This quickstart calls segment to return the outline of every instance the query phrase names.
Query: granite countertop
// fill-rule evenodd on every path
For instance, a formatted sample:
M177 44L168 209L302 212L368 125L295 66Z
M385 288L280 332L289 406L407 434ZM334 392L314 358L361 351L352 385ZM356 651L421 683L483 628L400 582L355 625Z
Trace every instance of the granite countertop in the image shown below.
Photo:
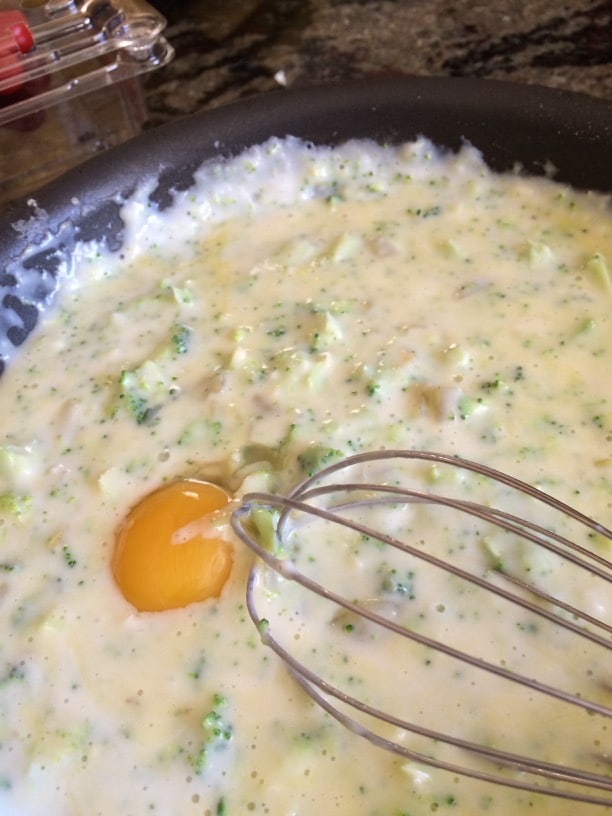
M106 87L93 94L80 95L0 128L0 207L33 191L62 172L147 128L153 128L183 116L264 92L376 77L413 76L447 76L491 78L541 84L584 93L612 101L612 0L488 0L482 3L475 0L147 0L164 14L168 22L164 35L176 52L170 63L142 75L136 83ZM37 5L40 0L18 0L23 4ZM71 78L61 75L58 84Z
M159 125L179 116L228 103L247 96L284 87L297 87L378 76L429 75L492 78L547 85L612 99L612 0L572 0L552 3L548 0L491 0L481 3L470 0L255 0L151 0L169 21L165 36L177 51L172 63L148 75L144 83L148 127Z

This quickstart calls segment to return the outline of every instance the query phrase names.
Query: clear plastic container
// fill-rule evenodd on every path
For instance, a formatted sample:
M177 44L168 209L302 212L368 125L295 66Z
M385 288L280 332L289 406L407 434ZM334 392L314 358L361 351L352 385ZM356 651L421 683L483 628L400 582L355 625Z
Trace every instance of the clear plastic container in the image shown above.
M141 130L146 114L141 86L141 75L169 63L174 52L162 35L166 19L146 3L138 0L61 0L6 2L0 0L0 204L33 191L43 183L95 153L126 140Z

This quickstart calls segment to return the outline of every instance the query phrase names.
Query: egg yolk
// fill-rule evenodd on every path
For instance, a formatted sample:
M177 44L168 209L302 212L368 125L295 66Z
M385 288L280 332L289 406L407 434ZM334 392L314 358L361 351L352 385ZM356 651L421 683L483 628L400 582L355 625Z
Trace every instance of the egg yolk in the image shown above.
M231 571L233 560L232 545L218 536L218 530L211 524L210 514L226 505L230 499L225 491L211 483L185 479L170 483L149 494L133 507L117 530L115 545L111 566L114 577L124 597L139 611L162 611L182 607L214 597L218 597Z

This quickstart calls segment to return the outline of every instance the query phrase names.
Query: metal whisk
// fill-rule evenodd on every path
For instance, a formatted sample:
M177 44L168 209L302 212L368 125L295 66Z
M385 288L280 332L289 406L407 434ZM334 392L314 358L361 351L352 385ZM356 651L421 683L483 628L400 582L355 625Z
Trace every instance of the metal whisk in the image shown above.
M250 574L247 591L248 610L263 639L282 659L309 697L350 730L402 758L409 774L428 766L517 789L597 805L612 806L612 624L611 530L537 488L476 462L425 451L390 450L354 455L326 467L284 495L248 493L231 520L236 534L259 558ZM416 489L415 479L428 480L432 489Z

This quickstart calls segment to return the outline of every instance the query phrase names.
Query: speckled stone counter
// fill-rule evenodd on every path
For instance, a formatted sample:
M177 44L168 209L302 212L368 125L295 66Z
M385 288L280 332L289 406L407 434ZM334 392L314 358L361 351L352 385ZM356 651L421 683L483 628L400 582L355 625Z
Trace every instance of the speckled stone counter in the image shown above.
M612 0L572 0L563 3L548 0L475 2L467 0L291 0L153 0L169 21L166 35L176 50L175 59L166 67L147 76L145 86L149 128L177 117L268 90L387 75L432 75L482 77L543 84L612 99Z
M175 50L174 59L133 82L86 93L42 112L38 119L0 128L0 205L28 194L67 169L139 133L187 115L265 92L386 76L448 76L490 78L540 84L584 93L612 101L612 0L412 0L147 0L164 14L168 24L163 34ZM42 0L9 0L25 8Z

